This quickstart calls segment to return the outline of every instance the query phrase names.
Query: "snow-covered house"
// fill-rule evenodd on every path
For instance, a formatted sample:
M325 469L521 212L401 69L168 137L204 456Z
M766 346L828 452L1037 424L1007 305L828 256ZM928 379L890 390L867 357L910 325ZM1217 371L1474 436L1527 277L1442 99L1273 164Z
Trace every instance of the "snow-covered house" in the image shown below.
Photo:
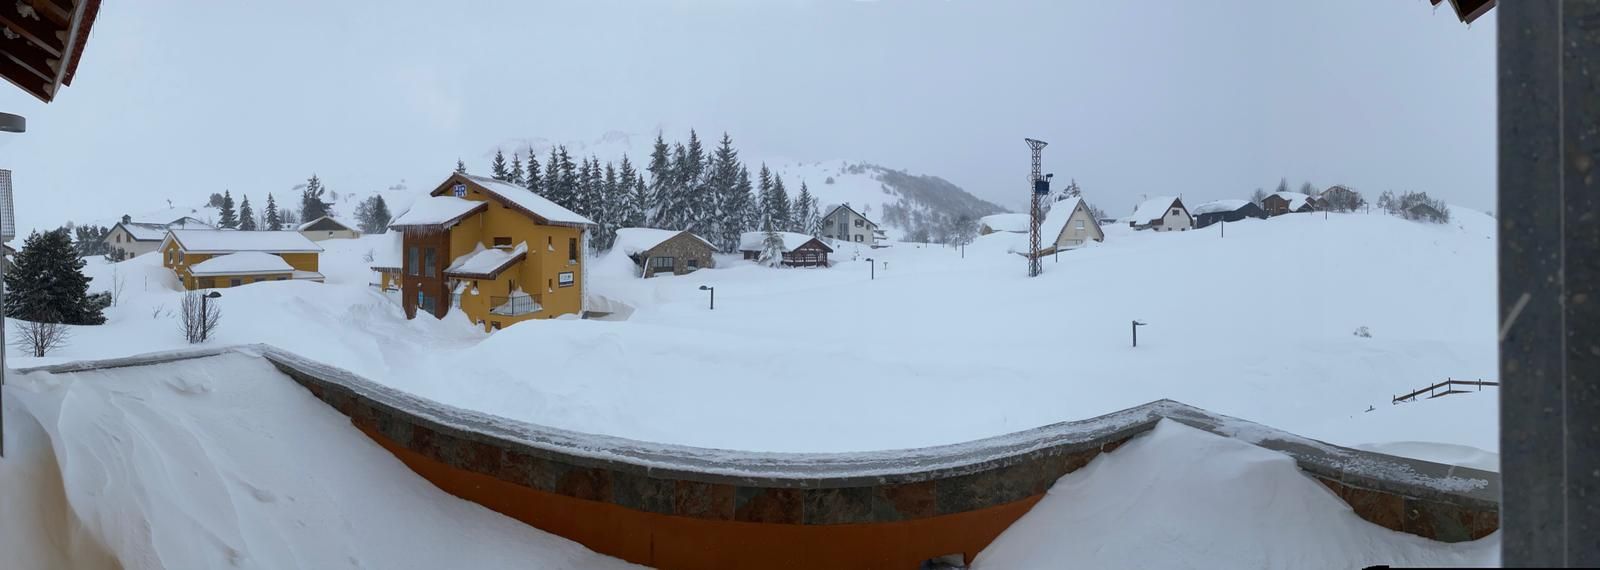
M1314 198L1306 194L1298 192L1275 192L1262 200L1262 208L1268 216L1275 216L1290 213L1301 213L1315 211L1315 205Z
M775 232L778 243L773 244L781 254L781 265L793 267L828 267L828 255L834 251L820 239L808 235L789 232ZM739 248L745 260L760 260L769 248L767 241L768 232L746 232L741 235Z
M1198 205L1191 211L1195 218L1195 228L1203 228L1219 222L1236 222L1248 218L1265 219L1267 215L1263 209L1249 200L1235 199L1229 199L1209 202Z
M847 204L841 204L834 207L820 219L819 226L822 237L855 243L860 243L871 246L876 244L879 236L878 225L854 210Z
M1192 217L1180 198L1168 196L1149 199L1139 205L1129 220L1129 226L1138 229L1150 229L1156 231L1184 231L1192 228L1194 224Z
M299 225L297 231L312 241L320 241L328 239L353 239L361 237L361 232L329 216L323 216L313 220Z
M708 241L690 232L647 228L622 228L617 230L613 249L624 253L640 267L640 277L648 278L658 274L682 275L704 268L714 267L715 246Z
M158 250L170 229L214 229L212 226L190 216L184 216L168 222L141 222L133 221L130 216L124 215L122 219L109 230L103 241L111 251L120 251L123 258L129 258Z
M372 268L381 274L380 285L386 290L399 289L401 302L408 317L414 318L420 312L442 317L455 308L490 331L523 321L583 313L586 234L593 222L525 188L485 177L454 173L389 223L400 251L375 254Z
M237 286L255 282L296 279L320 282L323 278L318 266L321 248L295 231L244 231L213 229L171 229L158 247L163 254L163 265L175 272L185 289L194 290Z
M1060 250L1068 250L1081 247L1089 241L1104 242L1105 234L1085 201L1080 197L1071 197L1053 203L1041 224L1041 255L1048 255Z
M1003 213L984 216L978 220L978 234L983 235L1001 232L1014 233L1025 233L1029 231L1030 218L1028 214L1022 213Z

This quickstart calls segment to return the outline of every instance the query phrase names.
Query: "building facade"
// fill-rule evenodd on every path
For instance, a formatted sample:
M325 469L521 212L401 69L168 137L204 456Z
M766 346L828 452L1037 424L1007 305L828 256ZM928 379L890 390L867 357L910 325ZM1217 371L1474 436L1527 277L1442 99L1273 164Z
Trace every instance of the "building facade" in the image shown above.
M789 232L774 232L781 243L776 247L781 253L780 265L791 267L829 267L828 255L835 251L820 239L808 235ZM740 250L746 260L760 260L770 248L767 242L769 236L767 232L747 232L741 235Z
M1130 222L1130 226L1136 229L1159 231L1185 231L1193 227L1193 218L1179 197L1160 197L1147 200L1137 208Z
M1075 249L1083 246L1090 241L1101 242L1105 239L1104 232L1085 201L1080 196L1054 202L1041 225L1041 239L1051 241L1041 244L1041 255L1047 255L1057 251Z
M821 218L819 225L821 237L871 246L877 245L878 240L878 225L845 204L837 205Z
M319 255L322 249L296 232L213 230L169 230L159 247L163 257L163 265L173 271L184 289L193 290L231 287L264 281L296 280L321 281L323 277L319 270Z
M425 313L440 318L456 309L487 330L497 330L518 322L582 313L584 305L584 264L586 260L586 232L593 222L526 189L489 178L455 173L392 222L390 229L401 233L397 262L372 267L381 273L379 286L398 289L408 319Z
M644 228L623 228L618 230L614 247L629 256L639 268L641 277L648 278L659 275L684 275L698 270L715 266L714 254L716 250L713 244L702 238L687 231L678 231Z

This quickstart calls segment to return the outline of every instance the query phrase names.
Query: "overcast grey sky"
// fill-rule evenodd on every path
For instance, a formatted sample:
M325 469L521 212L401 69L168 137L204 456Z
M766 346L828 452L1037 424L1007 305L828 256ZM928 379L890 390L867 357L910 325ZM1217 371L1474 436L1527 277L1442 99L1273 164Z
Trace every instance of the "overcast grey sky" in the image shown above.
M646 133L667 125L669 138L694 125L708 138L726 129L748 156L860 160L944 177L980 196L1016 209L1026 197L1027 136L1048 140L1046 170L1075 179L1109 212L1127 211L1141 194L1183 193L1190 201L1246 195L1279 179L1348 184L1374 195L1385 189L1416 189L1480 210L1492 207L1494 182L1494 12L1470 28L1423 0L1136 2L1041 0L856 1L614 0L539 2L142 0L105 3L73 86L47 106L12 88L0 90L0 109L29 117L29 132L0 140L0 167L15 169L20 226L110 218L228 189L253 196L280 194L315 171L335 190L373 189L406 179L414 189L443 178L459 155L481 172L496 144L512 139L591 140L610 130Z

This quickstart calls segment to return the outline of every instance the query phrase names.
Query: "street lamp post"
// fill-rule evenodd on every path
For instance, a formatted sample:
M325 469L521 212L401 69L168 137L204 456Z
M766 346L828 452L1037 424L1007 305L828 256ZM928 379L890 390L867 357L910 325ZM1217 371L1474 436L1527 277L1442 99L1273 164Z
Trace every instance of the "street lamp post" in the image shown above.
M205 342L209 326L209 314L207 308L207 299L221 298L221 293L216 291L211 291L201 296L200 313L200 339L201 343Z
M1146 323L1135 320L1132 320L1132 346L1137 348L1137 327L1141 326L1145 326L1148 324Z
M714 287L710 287L705 285L699 286L699 290L708 291L710 296L709 309L707 310L714 310L715 306L715 291Z
M872 258L865 258L869 263L869 270L870 268L869 276L869 280L875 280L875 260Z

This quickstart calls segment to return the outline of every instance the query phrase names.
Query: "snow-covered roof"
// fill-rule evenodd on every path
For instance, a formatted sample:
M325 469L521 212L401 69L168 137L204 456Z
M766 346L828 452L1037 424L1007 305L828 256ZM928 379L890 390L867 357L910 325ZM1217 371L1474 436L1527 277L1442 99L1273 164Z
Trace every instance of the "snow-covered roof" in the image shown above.
M1148 224L1161 219L1165 216L1169 208L1173 206L1177 199L1171 195L1149 199L1139 205L1130 220L1139 224Z
M431 196L418 199L403 213L390 222L390 227L417 226L434 226L452 223L477 210L488 207L486 202L469 200L452 196Z
M1219 212L1231 212L1247 206L1251 204L1250 200L1234 199L1228 199L1209 202L1195 206L1190 212L1195 215Z
M242 252L220 255L195 264L189 267L190 274L200 276L223 275L240 275L284 273L290 273L295 270L281 256L255 251L244 251Z
M1287 201L1289 210L1292 211L1297 210L1306 204L1311 197L1306 194L1298 192L1277 192L1272 195L1283 199Z
M466 174L460 175L477 184L501 200L546 220L551 223L577 225L594 225L594 222L555 203L525 188L491 178ZM439 191L449 191L446 187Z
M494 277L515 263L525 258L528 250L526 242L521 242L513 249L508 250L499 248L485 248L480 242L473 251L456 258L445 270L446 275L480 276L484 275Z
M1050 209L1041 225L1040 235L1045 239L1053 241L1062 233L1074 211L1084 200L1080 197L1073 197L1052 203ZM1094 221L1097 225L1099 221Z
M767 232L757 231L741 233L740 246L740 251L764 251ZM783 242L783 252L789 252L814 239L811 235L789 232L777 232Z
M311 229L318 223L326 221L346 230L354 231L355 229L335 219L328 216L323 216L314 220L301 224L297 227L297 231L305 231Z
M995 231L1023 233L1029 231L1029 215L1022 213L1003 213L985 216L979 219L980 225L985 226Z
M143 222L131 222L127 223L118 223L135 241L158 241L164 239L169 228L167 224Z
M229 253L247 251L278 253L321 252L323 249L297 231L248 231L205 229L173 229L169 231L169 239L175 239L184 252L195 253Z
M662 243L679 235L685 233L715 250L715 246L708 241L690 232L648 228L621 228L616 231L616 238L613 248L630 256L644 252L654 248Z

